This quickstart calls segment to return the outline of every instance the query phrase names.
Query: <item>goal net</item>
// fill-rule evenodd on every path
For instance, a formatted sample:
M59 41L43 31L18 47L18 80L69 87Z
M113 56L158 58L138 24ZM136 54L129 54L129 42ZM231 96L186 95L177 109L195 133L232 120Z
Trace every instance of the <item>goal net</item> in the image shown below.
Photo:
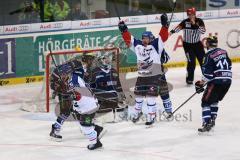
M69 51L59 51L45 54L45 71L43 83L40 91L34 91L39 93L32 98L33 99L23 102L21 109L26 111L35 112L48 112L53 111L58 104L58 98L53 98L53 92L50 88L50 76L55 67L56 67L54 63L55 62L57 66L65 63L71 59L77 56L81 58L84 55L92 55L94 59L93 59L91 68L97 67L98 65L98 57L102 55L107 54L111 57L111 63L112 67L116 69L119 73L119 48L104 48L100 49L82 50L78 49ZM53 57L54 61L52 59Z

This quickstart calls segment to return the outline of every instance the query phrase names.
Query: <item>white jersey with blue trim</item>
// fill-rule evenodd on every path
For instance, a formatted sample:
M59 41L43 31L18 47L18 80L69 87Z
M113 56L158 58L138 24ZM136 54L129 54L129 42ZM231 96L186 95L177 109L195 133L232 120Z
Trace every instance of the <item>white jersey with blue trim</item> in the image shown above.
M70 89L81 94L81 99L79 100L73 100L73 110L74 110L81 114L91 114L96 112L99 108L98 102L97 100L92 93L85 82L78 74L74 73L73 73L69 82Z
M138 74L139 76L144 77L152 76L156 75L163 74L161 61L160 58L162 53L164 49L162 40L160 36L159 37L154 39L149 45L145 46L143 45L141 40L138 40L131 36L132 49L136 55L137 56Z

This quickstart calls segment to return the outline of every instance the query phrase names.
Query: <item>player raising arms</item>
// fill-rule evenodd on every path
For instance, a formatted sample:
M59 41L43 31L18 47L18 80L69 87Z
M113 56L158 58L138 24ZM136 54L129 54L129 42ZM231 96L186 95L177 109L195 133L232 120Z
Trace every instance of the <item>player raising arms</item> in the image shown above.
M133 37L128 30L128 28L123 20L119 22L119 29L125 42L128 47L132 46L134 47L134 51L137 57L138 72L138 76L135 88L134 94L136 95L135 102L136 102L134 110L133 117L132 121L134 122L138 121L142 113L143 98L146 97L147 103L147 121L144 125L150 125L154 123L156 116L156 99L160 91L160 96L161 96L166 113L167 113L169 117L172 113L172 104L170 100L168 88L162 66L162 64L167 62L169 58L168 54L164 50L163 44L168 38L168 19L166 14L163 14L161 17L162 28L161 29L158 38L155 38L151 32L147 31L142 34L142 40L138 40Z
M202 100L202 118L203 122L202 126L203 127L198 129L199 132L207 132L211 130L215 125L216 117L217 119L218 106L218 102L222 100L229 89L231 85L232 77L232 73L231 69L232 67L231 60L230 60L226 51L217 47L218 42L217 37L213 36L214 37L211 36L207 38L206 44L208 51L205 56L202 68L203 76L203 80L195 82L197 93L200 93L204 91L203 87L205 83L207 83L207 87L203 95Z
M85 136L90 140L91 144L89 144L87 148L90 150L92 150L103 146L99 139L100 134L103 130L103 127L94 124L92 121L95 115L95 112L98 110L99 106L97 101L89 90L86 86L84 79L84 69L82 65L82 62L77 59L56 67L51 76L51 88L62 98L59 98L60 102L60 114L57 118L56 122L52 125L52 129L49 135L56 140L59 141L63 138L59 133L64 122L69 116L73 110L80 124L81 129Z

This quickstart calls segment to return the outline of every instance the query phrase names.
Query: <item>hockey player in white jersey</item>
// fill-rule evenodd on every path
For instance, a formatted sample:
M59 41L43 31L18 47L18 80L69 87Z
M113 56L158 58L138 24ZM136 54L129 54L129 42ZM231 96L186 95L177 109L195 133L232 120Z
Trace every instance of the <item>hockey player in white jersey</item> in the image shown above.
M58 141L62 139L62 137L59 133L64 122L68 117L70 115L70 111L74 112L80 124L81 129L85 136L89 139L90 143L87 147L90 151L97 148L102 147L102 143L100 142L99 137L103 130L103 127L94 124L93 121L95 114L99 107L98 102L91 92L86 86L84 79L84 72L80 72L78 71L72 70L71 66L65 64L56 70L54 75L59 78L59 85L55 85L57 90L60 94L64 93L64 95L69 95L68 98L72 98L70 101L73 103L64 106L65 110L61 112L56 121L52 126L52 129L50 133L50 136Z
M150 125L154 123L156 116L156 99L159 93L163 101L163 105L167 114L167 116L171 116L172 112L172 104L170 100L168 87L162 66L162 64L167 62L169 58L168 54L164 50L163 44L168 38L168 19L166 14L163 14L161 17L162 28L161 29L158 38L155 38L151 32L147 31L142 34L142 40L138 40L133 37L128 30L128 28L123 20L119 22L119 29L125 42L127 46L132 48L135 53L137 57L138 72L138 76L136 84L134 93L136 96L135 100L136 104L134 110L133 118L132 120L134 123L139 120L139 119L142 114L142 107L144 99L142 98L146 97L147 103L147 120L146 125Z

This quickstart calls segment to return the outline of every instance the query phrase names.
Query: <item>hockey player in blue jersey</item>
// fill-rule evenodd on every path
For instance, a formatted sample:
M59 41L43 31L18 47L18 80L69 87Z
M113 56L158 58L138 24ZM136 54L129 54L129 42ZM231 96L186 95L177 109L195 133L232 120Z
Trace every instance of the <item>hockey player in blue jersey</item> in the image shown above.
M163 105L167 114L167 117L171 117L172 113L172 104L170 100L168 87L164 73L162 64L168 61L169 57L165 50L163 44L168 38L168 19L166 14L161 15L161 21L162 25L161 29L157 38L153 36L152 32L147 31L142 34L142 40L135 39L128 30L128 28L123 20L119 22L119 29L125 42L128 47L132 48L137 57L138 75L134 93L136 96L135 101L136 103L134 108L134 112L132 116L132 120L134 123L137 122L142 114L142 108L144 99L142 98L146 97L147 105L147 121L144 125L150 125L154 123L156 116L156 109L157 111L156 103L156 99L159 93L163 101Z
M123 92L118 73L118 71L114 68L113 63L114 59L113 55L111 51L107 51L103 53L99 53L97 57L97 66L91 71L90 80L90 85L92 90L99 102L100 106L99 112L103 113L111 111L115 114L115 110L118 111L122 111L124 108L123 101L125 100L125 96Z
M206 44L208 51L204 58L202 69L203 75L203 79L195 83L196 91L199 93L203 92L205 83L207 83L207 86L203 95L202 100L202 119L203 121L202 126L203 127L198 129L199 132L207 132L211 130L215 125L218 109L218 104L224 97L228 91L231 85L232 79L232 72L231 70L232 66L231 61L228 56L227 51L223 50L224 49L217 48L218 42L218 40L216 36L211 36L206 39Z

